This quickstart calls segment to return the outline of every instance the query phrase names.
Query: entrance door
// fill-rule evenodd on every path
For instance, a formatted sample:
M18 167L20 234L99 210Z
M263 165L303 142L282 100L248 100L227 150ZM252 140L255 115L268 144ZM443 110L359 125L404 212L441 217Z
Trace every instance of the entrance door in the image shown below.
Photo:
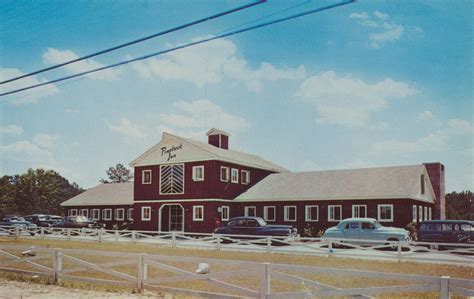
M183 231L183 210L181 206L177 205L170 205L169 208L169 230L172 231Z

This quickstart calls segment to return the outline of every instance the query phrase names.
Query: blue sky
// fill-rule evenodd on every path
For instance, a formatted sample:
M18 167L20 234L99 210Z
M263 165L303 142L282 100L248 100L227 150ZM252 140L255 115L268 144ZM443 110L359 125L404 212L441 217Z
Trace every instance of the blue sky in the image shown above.
M359 1L352 4L154 58L62 84L1 98L0 111L0 174L22 173L31 167L51 168L86 188L96 185L111 164L128 163L160 140L163 131L204 141L207 128L218 127L231 133L230 144L233 148L262 156L294 171L316 170L414 164L439 161L446 165L447 191L474 190L473 100L472 85L472 1L454 1L447 4L442 1ZM156 32L246 3L251 1L4 1L0 2L0 76L5 79ZM272 17L279 17L337 1L271 1L262 5L81 63L2 86L4 91L161 50L223 31L295 5L302 5Z

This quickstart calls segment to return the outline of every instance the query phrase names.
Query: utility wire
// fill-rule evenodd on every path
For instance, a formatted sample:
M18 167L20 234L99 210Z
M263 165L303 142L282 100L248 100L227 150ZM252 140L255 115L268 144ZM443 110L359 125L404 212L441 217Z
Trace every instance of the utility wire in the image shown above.
M251 3L241 6L222 12L206 17L175 27L141 38L128 42L109 48L75 59L68 61L32 72L19 76L0 82L0 85L18 80L24 78L28 77L51 70L64 66L87 59L123 48L141 42L160 36L192 26L201 23L218 18L225 15L229 14L254 6L261 4L266 2L268 0L258 0Z
M33 85L7 92L1 93L0 97L39 87L42 86L55 83L96 72L123 65L161 55L167 53L201 44L226 37L257 29L296 18L326 10L349 4L354 2L357 0L348 0L306 11L292 15L263 23L237 30L227 33L218 35L197 41L185 44L164 50L143 56L127 60L98 68L64 77L38 84ZM2 103L7 101L3 101Z

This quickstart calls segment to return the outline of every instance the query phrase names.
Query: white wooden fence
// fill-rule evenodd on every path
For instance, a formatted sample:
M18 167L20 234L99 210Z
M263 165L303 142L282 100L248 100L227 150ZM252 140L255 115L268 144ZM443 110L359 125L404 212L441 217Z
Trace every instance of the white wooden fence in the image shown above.
M439 292L441 298L449 298L451 294L474 296L474 280L456 278L381 272L353 270L342 268L334 268L253 262L192 257L155 255L149 254L67 249L35 248L0 244L0 271L48 277L54 281L67 280L97 284L128 286L142 290L146 288L159 290L171 293L214 298L239 298L243 297L264 298L296 298L340 296L364 296L383 294ZM308 278L308 274L335 276L340 280L346 277L364 278L367 282L373 279L378 281L383 280L391 281L392 285L349 288L341 288ZM192 281L199 281L210 286L215 286L224 291L215 292L203 291L190 287ZM192 270L202 262L210 264L210 272L206 274L197 274ZM239 280L235 282L228 279L243 276L256 283L248 285ZM282 281L292 286L290 291L283 292L278 290L278 286ZM187 282L186 288L179 288L169 284ZM30 268L25 269L24 264Z
M97 229L44 228L40 227L30 231L21 227L0 227L0 235L5 235L17 238L33 238L59 240L72 240L94 242L135 243L168 246L174 248L192 248L222 250L296 254L305 255L333 256L353 258L388 259L399 261L431 262L469 265L474 266L474 244L459 244L387 241L309 238L300 237L285 239L281 237L269 236L241 235L240 236L196 233L168 232L162 233L146 231L113 230Z

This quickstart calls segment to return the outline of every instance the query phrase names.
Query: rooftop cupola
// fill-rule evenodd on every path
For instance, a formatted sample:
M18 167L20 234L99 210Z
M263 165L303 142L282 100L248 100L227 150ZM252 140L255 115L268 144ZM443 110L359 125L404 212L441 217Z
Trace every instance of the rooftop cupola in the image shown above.
M226 149L226 151L229 147L229 134L223 131L218 129L212 128L206 134L208 137L208 143L219 148Z

